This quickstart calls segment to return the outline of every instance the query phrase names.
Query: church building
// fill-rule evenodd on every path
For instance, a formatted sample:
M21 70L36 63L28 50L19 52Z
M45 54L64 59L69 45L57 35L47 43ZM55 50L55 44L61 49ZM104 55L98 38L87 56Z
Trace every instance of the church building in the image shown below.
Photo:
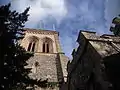
M40 80L38 79L44 80L48 80L48 82L53 83L57 83L61 84L61 86L66 82L67 74L66 67L67 69L67 63L69 59L63 52L61 49L59 39L59 33L56 31L45 30L41 30L25 28L25 36L21 42L21 46L23 46L26 50L26 51L34 53L34 56L29 59L27 63L28 63L28 68L32 68L32 73L29 74L30 78ZM58 87L56 86L55 88L51 89L48 88L46 89L38 87L37 86L36 90L66 90L64 89L60 89L63 87Z
M120 38L119 36L109 35L110 34L97 35L96 32L90 31L80 30L77 40L77 41L79 45L76 49L73 50L72 54L73 58L71 62L70 60L67 66L68 73L68 77L67 82L68 80L68 90L119 90L120 88L120 78L119 80L120 72L119 70L120 66Z

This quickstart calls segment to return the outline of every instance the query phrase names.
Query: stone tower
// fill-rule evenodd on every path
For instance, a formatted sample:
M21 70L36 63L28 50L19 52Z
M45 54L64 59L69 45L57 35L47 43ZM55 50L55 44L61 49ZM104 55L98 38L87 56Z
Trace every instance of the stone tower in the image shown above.
M67 66L68 57L65 56L61 49L59 41L59 33L56 31L42 30L30 29L26 28L25 31L25 36L23 40L21 42L21 46L22 46L27 50L25 51L33 52L34 54L34 56L29 59L28 62L28 68L32 68L32 73L29 74L30 77L34 79L40 79L44 80L48 79L48 82L53 83L59 83L63 84L66 80L67 72L66 70ZM48 89L43 89L39 87L38 86L36 90L50 90L52 89L46 88ZM64 89L59 88L61 87L56 87L52 90L66 90Z

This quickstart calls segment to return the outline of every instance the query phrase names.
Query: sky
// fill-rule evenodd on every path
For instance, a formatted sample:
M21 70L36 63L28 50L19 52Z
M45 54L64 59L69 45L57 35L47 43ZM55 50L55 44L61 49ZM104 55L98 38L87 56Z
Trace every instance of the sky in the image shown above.
M120 0L0 0L0 5L3 5L8 3L11 2L11 10L17 10L18 12L22 12L24 11L26 7L30 7L29 13L30 15L27 22L26 21L25 27L28 28L42 29L49 30L55 30L59 32L60 36L60 41L63 51L68 57L72 58L71 54L73 49L77 47L78 44L77 44L76 40L78 36L79 31L82 30L94 31L101 35L101 34L108 33L106 34L111 34L111 32L109 30L110 24L111 26L112 19L120 14Z

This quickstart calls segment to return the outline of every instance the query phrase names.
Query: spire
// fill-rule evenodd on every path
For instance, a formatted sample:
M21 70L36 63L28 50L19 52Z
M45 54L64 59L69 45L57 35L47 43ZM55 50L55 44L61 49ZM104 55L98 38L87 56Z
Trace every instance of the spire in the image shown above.
M43 20L40 20L40 28L42 29L46 28L44 26L44 24Z
M54 32L56 29L55 28L55 24L53 24L53 28Z

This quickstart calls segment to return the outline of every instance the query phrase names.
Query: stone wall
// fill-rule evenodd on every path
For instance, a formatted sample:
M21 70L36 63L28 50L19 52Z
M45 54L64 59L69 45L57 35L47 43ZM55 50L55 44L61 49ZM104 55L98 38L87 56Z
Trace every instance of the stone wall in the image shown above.
M58 81L57 78L56 63L56 54L50 54L46 55L47 54L43 55L34 55L34 57L31 57L28 61L28 67L30 67L31 68L32 66L32 73L30 75L31 78L39 79L46 80L48 77L48 81L51 82L57 82ZM36 68L35 63L38 62L38 66Z
M29 74L29 77L33 79L39 79L44 80L48 79L48 82L54 82L62 84L61 85L61 86L57 88L59 88L60 90L64 90L65 89L60 89L61 88L65 87L66 89L65 82L67 75L66 66L68 59L64 54L59 54L61 55L57 54L43 54L45 53L38 54L40 53L36 54L28 60L28 66L25 68L32 68L32 73ZM53 89L49 88L50 89L44 89L47 90L56 90L58 89ZM38 63L37 68L35 65L36 61ZM43 89L41 88L41 90L45 90Z
M68 90L109 90L109 88L111 85L111 84L108 80L106 75L104 63L105 62L104 59L108 57L109 57L115 58L114 59L116 58L111 55L117 55L119 54L120 46L120 41L116 39L120 39L120 37L116 37L112 35L105 35L99 36L95 34L95 32L84 31L80 31L77 41L79 44L79 45L76 50L75 48L72 53L73 57L73 60L70 62L69 63L67 68L68 72L68 80L67 78L68 84ZM107 63L109 63L110 59L110 58L109 59L108 61L107 59Z
M29 43L29 38L32 37L33 37L33 36L38 38L38 47L36 51L34 52L42 52L43 47L42 46L43 42L42 39L46 38L44 37L50 38L53 42L52 41L53 44L53 48L54 46L53 51L53 53L57 53L58 51L56 45L57 44L56 41L55 35L59 36L58 35L57 33L50 33L50 34L47 32L51 32L53 31L48 31L46 32L45 30L41 31L42 30L35 30L33 33L32 29L30 30L25 32L25 36L23 40L21 42L21 46L22 46L27 50ZM44 32L42 33L38 33L38 31Z
M36 46L38 47L35 47L35 51L31 53L34 53L34 56L29 59L27 63L29 64L25 67L28 68L32 68L31 73L29 75L30 78L34 79L38 79L45 80L47 79L49 83L57 83L59 84L59 88L58 86L54 88L41 88L37 86L35 90L66 90L66 85L65 81L67 77L67 73L66 69L67 67L67 63L69 59L67 56L65 56L61 49L60 43L59 40L59 33L55 31L43 30L28 29L24 29L26 30L25 33L25 37L21 42L21 46L23 46L27 51L30 41L31 38L34 37L38 40L37 41ZM43 39L46 38L46 37L50 39L52 43L51 45L50 44L48 45L52 46L53 51L47 52L43 52Z

